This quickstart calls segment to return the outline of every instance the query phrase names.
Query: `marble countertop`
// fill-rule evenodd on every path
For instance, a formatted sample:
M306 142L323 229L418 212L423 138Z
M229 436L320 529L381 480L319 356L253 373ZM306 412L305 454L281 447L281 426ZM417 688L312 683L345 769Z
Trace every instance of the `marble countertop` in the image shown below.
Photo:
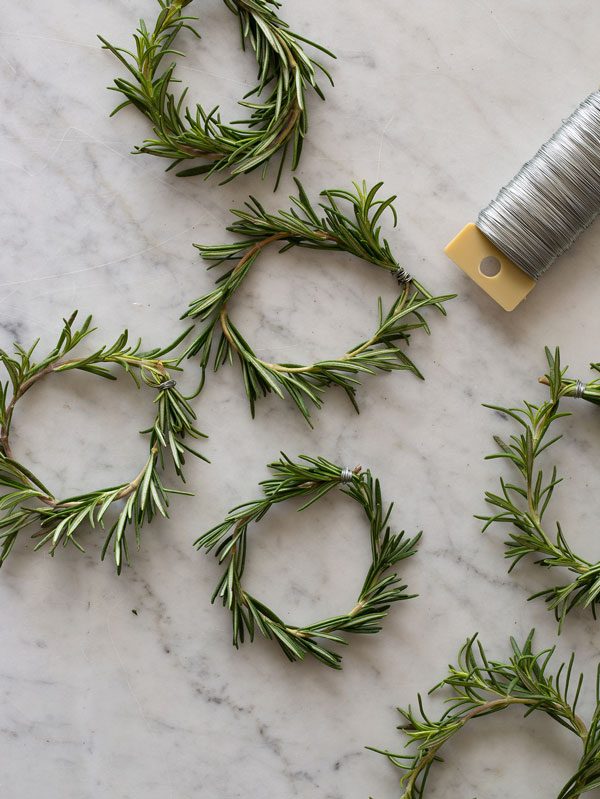
M597 84L600 6L581 0L376 2L286 2L286 19L338 53L326 102L311 101L311 130L298 173L310 195L355 179L380 180L398 197L399 223L388 239L408 269L439 292L456 291L447 319L433 318L431 338L417 334L411 351L427 377L423 383L404 373L367 379L359 391L360 416L333 390L310 430L290 404L271 398L260 402L254 422L249 415L237 369L226 368L210 379L195 406L208 440L203 449L212 464L191 464L188 483L198 495L173 502L171 520L145 529L143 547L119 579L89 534L85 556L67 549L53 559L22 544L0 572L0 792L11 799L215 799L283 797L341 799L398 797L398 773L364 745L400 748L396 708L437 682L464 639L478 629L493 655L505 655L510 634L521 638L535 625L541 645L557 644L561 655L575 648L590 685L600 653L600 622L574 612L558 640L554 621L541 602L525 603L528 595L548 584L548 576L528 561L508 576L500 530L479 535L484 491L496 485L498 465L482 459L509 424L481 406L485 402L512 404L545 397L535 378L544 368L543 346L560 344L565 360L581 375L600 356L597 272L600 261L600 224L591 229L512 316L500 310L444 257L443 248ZM228 210L252 192L271 208L285 207L294 183L287 174L277 194L254 173L224 186L167 175L158 159L128 154L148 128L132 110L108 119L116 97L104 89L118 72L112 57L98 47L97 32L125 45L138 17L155 13L152 1L116 0L84 6L69 0L47 4L26 0L5 9L0 24L0 174L2 184L0 302L0 343L53 343L62 318L76 308L93 315L105 342L126 326L149 346L166 342L183 328L178 319L188 302L213 284L191 243L227 241ZM263 640L234 651L227 612L209 602L219 572L213 558L194 552L192 542L237 503L253 497L270 461L282 450L368 466L380 477L386 498L395 500L394 523L410 532L425 531L419 553L400 570L418 599L394 608L380 636L352 641L339 674L312 662L291 665ZM259 351L281 360L341 351L371 328L378 295L391 296L389 282L348 258L294 252L265 254L238 298L236 317ZM122 481L135 471L146 445L138 434L149 412L132 387L121 381L121 390L84 375L47 382L26 398L15 419L15 452L56 488L71 492ZM248 582L281 612L305 620L342 610L352 602L369 559L365 529L343 499L331 499L298 516L280 513L257 529L249 556ZM488 719L464 735L432 782L430 797L552 797L575 767L569 740L541 719ZM597 559L598 411L584 405L562 426L567 436L554 455L566 477L553 507L576 546ZM195 97L231 108L253 80L252 58L239 54L236 22L220 0L206 0L198 5L203 39L177 67ZM191 387L198 376L190 363L186 379Z

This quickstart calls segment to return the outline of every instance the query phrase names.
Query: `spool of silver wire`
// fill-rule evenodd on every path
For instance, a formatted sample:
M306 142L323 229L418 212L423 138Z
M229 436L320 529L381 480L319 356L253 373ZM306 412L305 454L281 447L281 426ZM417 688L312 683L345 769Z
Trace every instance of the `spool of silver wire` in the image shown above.
M590 95L517 175L479 215L476 226L496 247L535 280L555 262L575 241L600 213L600 91Z

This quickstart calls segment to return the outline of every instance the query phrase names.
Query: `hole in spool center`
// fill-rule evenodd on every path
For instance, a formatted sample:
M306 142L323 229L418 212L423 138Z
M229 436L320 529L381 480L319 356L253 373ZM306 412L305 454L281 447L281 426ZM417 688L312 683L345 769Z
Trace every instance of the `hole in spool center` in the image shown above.
M500 272L502 267L500 260L494 256L486 256L480 263L479 270L482 275L489 278L497 276Z

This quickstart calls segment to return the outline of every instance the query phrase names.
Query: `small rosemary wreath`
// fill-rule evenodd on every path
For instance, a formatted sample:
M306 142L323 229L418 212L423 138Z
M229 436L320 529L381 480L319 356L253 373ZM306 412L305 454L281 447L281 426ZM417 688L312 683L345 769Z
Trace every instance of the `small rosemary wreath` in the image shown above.
M182 481L186 451L207 460L183 441L186 436L196 439L206 437L195 428L195 414L188 401L178 390L167 369L177 368L174 360L163 357L180 343L182 336L166 348L142 352L140 340L135 345L128 344L128 331L123 332L112 345L102 347L89 355L66 359L66 355L93 331L90 315L78 330L74 325L77 311L64 324L57 344L41 361L35 362L32 356L39 340L27 350L15 343L15 357L0 349L0 362L7 372L8 380L0 385L0 487L5 491L0 497L0 567L10 554L21 531L33 525L37 528L34 534L39 540L35 549L48 545L53 555L61 542L65 546L70 543L83 551L77 537L83 524L103 526L108 509L117 503L120 509L106 536L102 552L102 560L111 544L118 574L128 559L127 528L133 525L139 547L141 526L158 514L166 517L170 494L190 494L163 487L158 471L169 461ZM139 388L143 384L157 391L154 401L157 407L154 424L143 433L149 433L149 455L139 473L129 482L61 499L57 498L28 468L14 459L9 441L14 411L19 400L36 384L48 375L78 370L112 380L117 379L109 369L114 364L131 376Z
M281 399L287 394L310 424L310 406L321 407L323 389L334 385L342 387L358 412L355 394L359 375L405 370L423 378L422 374L400 346L408 344L411 331L421 328L430 333L422 312L429 306L434 306L445 315L443 303L455 295L434 297L399 265L386 240L381 238L380 218L389 209L396 225L397 218L393 203L396 198L376 199L382 182L368 189L366 184L354 184L354 192L338 189L325 190L321 194L327 201L319 204L322 217L311 204L300 182L296 180L299 195L289 197L294 206L288 211L270 215L252 196L246 210L231 210L236 220L227 230L244 237L241 241L219 246L195 245L205 260L219 262L237 260L236 265L219 278L213 291L192 302L183 317L200 321L201 330L185 351L188 357L199 355L203 373L210 361L215 330L220 326L221 334L214 358L215 371L236 353L240 362L245 389L254 417L256 399L274 391ZM263 249L276 242L283 243L281 253L295 246L314 250L343 251L390 273L401 285L400 294L386 313L378 300L378 324L374 333L341 356L329 358L309 365L293 363L270 363L258 357L228 315L228 305ZM351 204L352 216L345 215L337 201Z
M422 697L418 696L419 714L410 707L399 710L404 722L399 728L408 738L406 746L414 748L410 754L396 753L370 747L372 751L385 755L391 763L403 772L401 780L401 799L421 799L425 796L428 777L434 763L443 761L441 749L471 721L515 706L522 707L526 716L534 712L543 714L567 729L581 741L583 751L575 772L558 794L558 799L575 799L600 786L600 668L596 677L596 706L588 726L576 713L584 675L573 675L574 654L551 675L549 664L555 648L534 652L532 631L521 647L511 638L512 654L506 663L489 659L476 635L468 640L459 653L457 666L449 666L449 675L428 693L432 693L442 687L452 689L446 701L448 708L438 720L431 719L425 712Z
M500 451L487 457L508 459L516 469L520 478L518 484L510 483L501 478L501 493L486 492L485 500L497 510L493 515L476 517L485 521L484 532L492 523L500 522L511 526L506 546L506 558L513 560L509 572L524 556L533 555L537 563L549 569L562 568L573 574L573 579L536 593L530 599L543 597L554 612L560 628L567 614L576 606L590 608L595 618L597 605L600 600L600 563L593 563L575 553L568 543L560 522L556 522L556 534L552 535L547 529L544 518L555 488L561 482L555 466L548 480L538 464L541 455L563 436L554 434L556 421L571 414L561 411L561 400L565 397L582 397L596 404L600 404L600 381L596 379L587 384L565 377L566 369L561 368L559 349L553 354L546 348L548 372L539 382L549 385L550 399L538 405L526 402L523 408L509 408L486 406L512 418L522 429L521 434L511 436L509 444L495 436ZM600 371L600 364L592 364L593 368Z
M265 638L276 641L290 661L303 660L307 654L335 669L341 668L341 655L325 646L322 641L339 644L347 643L340 633L370 634L378 633L392 603L415 597L404 592L407 586L401 585L397 573L385 574L392 566L415 554L421 533L412 538L406 538L404 532L392 533L388 523L393 505L384 510L379 480L373 478L369 470L341 468L322 458L302 457L295 463L282 453L281 459L268 465L275 476L261 483L265 496L261 499L243 504L231 510L224 521L201 536L195 544L209 551L214 549L220 563L225 564L225 571L212 597L213 602L219 597L232 614L233 644L237 649L247 633L252 642L257 629ZM296 497L307 497L306 501L299 510L304 510L336 487L360 504L369 522L372 560L354 608L349 613L332 617L306 626L289 624L244 589L242 582L246 556L248 525L260 521L274 504Z
M177 172L180 177L230 170L231 177L265 166L274 155L281 153L277 183L290 146L292 150L291 168L296 169L308 126L306 95L309 86L324 100L323 94L317 82L317 71L321 71L331 82L331 76L322 65L306 54L303 44L307 44L328 56L336 57L323 47L292 31L276 13L281 4L275 0L224 0L226 7L239 18L242 47L249 43L256 56L258 67L258 84L246 94L240 105L252 111L248 119L227 124L221 121L218 107L209 111L199 104L193 110L184 106L187 88L177 98L171 89L175 62L160 72L165 57L183 54L173 49L174 40L184 27L199 36L191 24L196 18L183 15L182 11L192 0L159 0L160 12L153 29L149 31L143 19L134 37L134 52L115 46L100 36L103 47L113 53L128 70L132 78L117 78L110 88L126 97L113 114L131 103L152 122L154 137L147 139L133 152L149 154L172 160L169 170L184 162L201 159L203 163Z

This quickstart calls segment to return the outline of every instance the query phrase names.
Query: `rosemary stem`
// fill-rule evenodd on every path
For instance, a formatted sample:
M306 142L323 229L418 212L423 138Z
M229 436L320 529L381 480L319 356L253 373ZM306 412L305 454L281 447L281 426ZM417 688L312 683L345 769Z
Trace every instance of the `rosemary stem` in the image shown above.
M56 360L26 380L17 388L7 406L3 423L0 427L0 446L7 458L13 459L12 452L9 441L10 428L15 407L17 403L23 396L28 391L41 379L55 371L57 367L73 362L71 361L61 361L58 357Z
M527 483L527 499L529 511L529 517L548 550L556 557L560 559L564 554L560 549L549 537L544 528L537 503L534 497L533 490L534 483L533 468L536 452L548 426L548 420L554 416L558 409L558 402L550 404L547 411L538 422L534 429L530 457L528 462L526 479ZM572 561L568 567L574 572L582 575L587 573L593 565L578 557L576 561Z
M154 445L151 450L150 455L143 467L133 480L123 486L119 492L114 496L113 503L126 498L136 491L140 484L145 474L150 463L154 461L158 452L158 446ZM41 500L55 509L63 509L79 507L81 503L76 501L59 501L52 497L40 497Z
M141 351L141 340L129 345L127 331L123 331L112 345L104 346L80 358L66 358L94 329L89 315L78 329L75 325L76 311L64 323L58 342L45 357L36 362L32 358L37 342L28 350L15 343L16 357L0 350L0 362L6 370L9 380L0 393L0 484L3 489L0 519L0 566L9 555L20 532L35 523L40 531L33 535L40 539L36 549L48 544L53 555L60 543L71 543L84 550L76 538L84 525L102 526L105 514L113 503L126 500L115 516L106 534L101 558L111 546L118 574L128 559L127 528L133 526L138 544L142 525L158 515L167 516L170 490L163 485L160 474L166 460L171 463L177 475L182 478L186 452L203 457L181 440L188 434L197 439L205 436L195 427L196 414L169 376L168 367L177 368L176 358L166 356L183 340L181 335L168 346L146 351ZM74 370L80 370L102 377L114 377L108 368L115 365L135 380L138 389L143 385L152 390L159 389L153 404L156 408L152 425L142 433L149 435L148 454L143 466L135 477L124 484L88 491L59 500L30 469L15 460L10 447L10 432L17 402L37 383L50 374Z
M316 206L311 203L300 181L296 180L297 193L290 196L292 204L289 210L270 213L252 196L242 209L232 209L235 220L227 229L240 237L232 243L217 245L196 244L205 261L222 263L236 261L234 265L217 280L215 288L188 304L184 317L197 320L199 328L181 358L198 355L203 373L212 361L215 372L238 356L252 416L258 399L271 393L292 400L310 426L312 407L322 408L322 395L328 387L342 388L357 411L356 394L363 375L406 371L423 380L423 374L405 351L415 330L431 331L425 317L426 309L433 307L445 313L443 304L455 295L434 296L403 271L382 233L381 217L388 210L396 224L397 216L393 204L395 196L381 198L378 194L382 184L354 183L351 189L324 189L319 196L325 199ZM311 364L273 362L259 357L228 314L233 298L262 250L270 244L282 241L282 252L294 247L331 252L344 252L395 277L398 285L395 301L385 310L380 296L377 301L377 327L360 342L338 357L326 357Z
M263 239L252 246L239 261L232 274L236 274L244 268L249 260L268 245L276 241L288 237L283 232ZM257 357L256 361L264 367L276 372L291 374L308 374L319 369L318 362L308 365L296 367L289 367L263 360ZM355 348L347 352L335 360L343 362L349 361L365 351L379 341L379 334L375 333L372 337ZM224 334L233 350L239 353L239 349L231 332L227 312L227 303L224 303L220 310L219 319ZM403 289L402 296L396 304L396 309L402 309L408 296L409 287L407 283ZM339 241L336 237L329 234L319 236L319 240Z
M125 100L116 107L115 112L128 105L134 105L152 124L153 136L144 140L134 151L170 159L172 168L190 159L201 159L202 163L176 173L184 177L230 169L232 177L265 166L277 153L282 155L281 167L289 149L293 168L298 164L308 124L304 98L312 92L323 98L317 79L319 71L332 83L328 71L307 52L306 45L335 58L327 49L294 33L276 13L279 5L271 0L225 0L227 7L238 18L243 46L252 49L257 61L259 77L257 83L239 102L251 109L248 118L228 123L222 121L218 107L210 110L198 103L193 109L184 104L187 90L176 91L175 63L163 68L165 58L175 54L174 41L184 28L197 34L184 10L192 0L160 0L161 11L152 27L142 20L134 35L135 46L129 50L113 45L101 36L102 46L111 52L129 72L128 79L116 78L111 88L122 94ZM253 95L257 101L247 101Z
M15 407L18 401L36 384L43 378L68 366L79 363L81 359L62 360L58 358L22 383L14 393L6 408L4 423L0 427L0 446L7 457L12 459L12 453L9 442L10 428ZM166 376L165 366L160 362L149 359L137 358L125 355L119 355L119 360L134 365L139 368L150 367L151 371ZM108 357L105 362L114 362L115 359Z
M278 644L291 661L303 660L308 654L331 668L340 669L341 655L328 647L334 643L345 643L344 633L371 634L379 632L383 620L393 604L410 598L396 573L388 573L396 564L415 554L420 533L413 538L406 538L404 532L393 533L388 525L391 509L382 505L380 483L358 465L351 470L336 465L322 458L303 457L296 463L282 453L280 461L269 465L274 474L270 479L263 481L264 494L260 499L240 505L229 513L224 521L202 535L195 543L199 547L214 551L224 571L213 595L213 601L219 598L232 614L233 644L237 647L247 638L253 641L256 632ZM259 599L244 589L243 579L248 541L248 525L262 520L273 505L292 499L303 498L302 511L337 487L348 489L343 492L363 508L367 518L373 558L356 603L349 613L335 614L313 624L297 625L285 622Z
M457 724L457 729L464 727L469 721L481 715L497 709L505 708L511 705L530 705L532 701L511 697L507 697L502 699L492 700L479 706L465 715ZM414 793L415 785L421 774L425 770L436 760L438 751L444 745L445 741L444 739L437 744L428 749L426 754L420 760L418 765L413 771L407 783L407 787L401 799L413 799Z

